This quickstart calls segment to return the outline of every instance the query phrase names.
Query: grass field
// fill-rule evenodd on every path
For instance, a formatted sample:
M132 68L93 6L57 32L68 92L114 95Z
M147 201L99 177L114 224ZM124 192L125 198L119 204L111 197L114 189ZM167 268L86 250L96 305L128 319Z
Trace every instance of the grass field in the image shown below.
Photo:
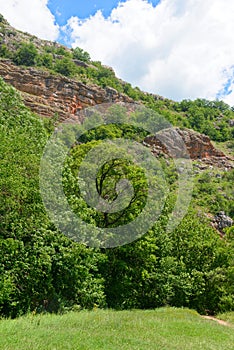
M62 349L67 350L158 350L198 350L234 350L234 324L230 327L219 325L217 322L204 319L194 311L185 309L161 308L162 309L142 311L137 310L131 311L119 311L105 310L73 312L62 315L30 315L13 320L0 320L0 350L9 350L13 349L18 350L58 350ZM230 314L226 318L234 322L234 316ZM226 315L222 315L224 319Z

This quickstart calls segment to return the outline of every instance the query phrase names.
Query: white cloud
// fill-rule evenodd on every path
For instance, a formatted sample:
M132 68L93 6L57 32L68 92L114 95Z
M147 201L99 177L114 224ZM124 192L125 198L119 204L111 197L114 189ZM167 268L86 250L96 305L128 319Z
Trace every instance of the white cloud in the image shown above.
M67 29L71 31L73 47L80 46L89 52L94 60L100 60L114 68L118 76L147 91L151 91L176 100L200 97L214 99L223 88L228 80L226 72L230 70L234 63L234 47L233 43L234 23L233 19L234 11L234 0L163 0L155 8L145 0L129 0L115 8L108 18L104 18L100 10L93 16L85 20L74 17L69 19ZM234 105L234 92L222 97L229 104Z
M59 27L55 23L54 17L50 11L47 6L48 0L0 0L0 12L8 21L11 25L18 29L35 35L43 39L54 40L58 39L59 31Z
M234 106L234 84L232 84L232 92L225 97L220 98L225 101L225 102L231 106Z

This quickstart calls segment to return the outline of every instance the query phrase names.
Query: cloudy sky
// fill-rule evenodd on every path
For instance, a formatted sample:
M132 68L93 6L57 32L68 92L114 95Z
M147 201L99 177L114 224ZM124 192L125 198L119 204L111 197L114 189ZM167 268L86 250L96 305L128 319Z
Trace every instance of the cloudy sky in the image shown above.
M89 52L93 60L100 60L105 64L113 67L119 77L146 91L153 92L175 100L188 99L194 99L198 97L211 99L220 98L234 107L234 0L129 0L124 1L110 0L0 0L0 11L9 22L18 29L34 34L42 38L64 42L68 45L74 47L79 46Z

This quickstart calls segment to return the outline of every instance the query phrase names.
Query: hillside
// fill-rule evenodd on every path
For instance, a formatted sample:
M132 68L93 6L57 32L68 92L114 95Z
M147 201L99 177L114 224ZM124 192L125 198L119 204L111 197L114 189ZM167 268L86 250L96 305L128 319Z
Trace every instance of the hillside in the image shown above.
M233 268L234 244L233 238L234 200L233 188L234 172L233 157L234 109L222 102L202 100L175 102L156 95L146 93L117 78L112 69L92 60L88 53L79 48L72 50L58 44L40 40L10 27L4 18L0 16L0 163L1 167L0 184L0 243L1 247L0 266L0 312L2 316L16 317L33 310L55 312L76 308L109 307L119 309L149 309L167 305L192 308L202 313L216 313L234 310ZM51 220L41 197L41 159L50 135L59 135L61 124L71 126L66 135L59 140L64 147L71 143L69 155L65 160L62 175L63 191L72 210L93 227L90 231L92 235L100 228L106 228L111 240L113 228L120 227L126 235L123 226L133 221L147 206L147 181L155 187L164 202L159 218L145 234L129 244L106 249L106 245L93 244L91 248L68 238L59 231L56 222L60 217ZM77 181L77 173L84 158L93 148L99 147L106 138L113 140L106 152L107 161L96 174L96 187L100 196L110 204L120 195L117 185L122 177L130 182L135 195L125 209L103 212L85 202L81 194L82 186ZM140 144L160 166L160 170L146 178L141 167L128 160L122 160L114 148L115 139L131 139ZM174 230L167 230L167 225L176 205L176 198L181 186L180 179L185 167L183 157L188 158L192 165L187 174L194 186L184 217ZM87 128L85 132L74 140L74 125ZM48 197L59 205L59 196L48 188ZM175 134L185 147L185 154L180 153L182 149L176 141ZM94 165L88 163L87 174L95 173ZM148 133L152 124L160 134ZM71 229L68 213L64 225ZM105 116L103 125L94 124ZM50 178L51 167L44 176ZM157 212L157 206L152 206L149 210ZM174 161L178 158L181 162L176 166ZM111 162L109 155L116 155ZM99 235L93 240L98 243ZM179 217L179 209L174 215Z
M62 117L66 111L69 118L74 96L79 108L72 110L73 114L80 108L104 102L131 101L141 101L164 115L177 125L187 127L208 135L214 140L221 141L226 141L233 138L234 113L233 109L221 101L208 101L199 99L193 102L185 100L178 104L161 96L142 92L138 87L134 88L128 83L117 78L111 67L103 66L100 62L92 61L88 53L79 48L70 49L57 43L38 39L34 36L18 31L9 25L5 19L0 17L0 39L1 47L0 51L1 63L1 75L5 77L8 82L24 93L26 104L31 102L27 98L34 100L42 107L53 107L50 112L35 110L36 106L31 105L32 109L42 115L53 116L53 113L60 112ZM65 108L54 108L62 101Z

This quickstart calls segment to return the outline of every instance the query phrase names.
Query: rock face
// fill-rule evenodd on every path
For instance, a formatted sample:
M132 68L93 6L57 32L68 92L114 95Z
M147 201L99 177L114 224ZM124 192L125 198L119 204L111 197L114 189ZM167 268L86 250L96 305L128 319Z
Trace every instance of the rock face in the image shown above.
M130 103L134 101L127 96L118 92L112 88L106 88L104 89L96 85L87 85L65 77L51 74L42 70L36 69L31 67L27 68L18 67L8 60L0 60L0 74L6 82L13 86L22 93L25 104L33 111L41 116L52 117L57 113L60 121L70 118L76 118L76 113L85 107L108 102L125 102Z
M222 233L224 228L229 227L230 227L234 224L233 219L226 215L224 211L220 211L214 218L212 223L213 227L214 227Z
M6 82L10 84L20 91L26 105L33 111L41 116L50 117L57 115L60 121L71 119L81 121L83 114L78 112L86 107L104 103L115 102L120 102L133 103L134 101L127 96L118 92L112 88L102 88L96 85L86 85L80 82L58 75L54 75L48 72L31 67L27 68L18 67L9 60L0 60L0 74ZM232 168L233 166L230 159L223 153L215 148L211 142L209 137L188 129L171 128L164 130L156 136L149 136L145 138L144 144L152 149L152 153L157 156L163 153L172 157L189 157L193 160L200 160L210 165L215 165L228 168Z
M208 164L231 168L233 167L232 162L231 164L232 159L228 157L222 152L216 149L211 142L209 137L189 129L171 128L158 133L157 136L147 136L144 141L144 144L151 148L153 154L157 156L161 154L165 154L171 157L181 158L185 157L194 160L200 160Z

